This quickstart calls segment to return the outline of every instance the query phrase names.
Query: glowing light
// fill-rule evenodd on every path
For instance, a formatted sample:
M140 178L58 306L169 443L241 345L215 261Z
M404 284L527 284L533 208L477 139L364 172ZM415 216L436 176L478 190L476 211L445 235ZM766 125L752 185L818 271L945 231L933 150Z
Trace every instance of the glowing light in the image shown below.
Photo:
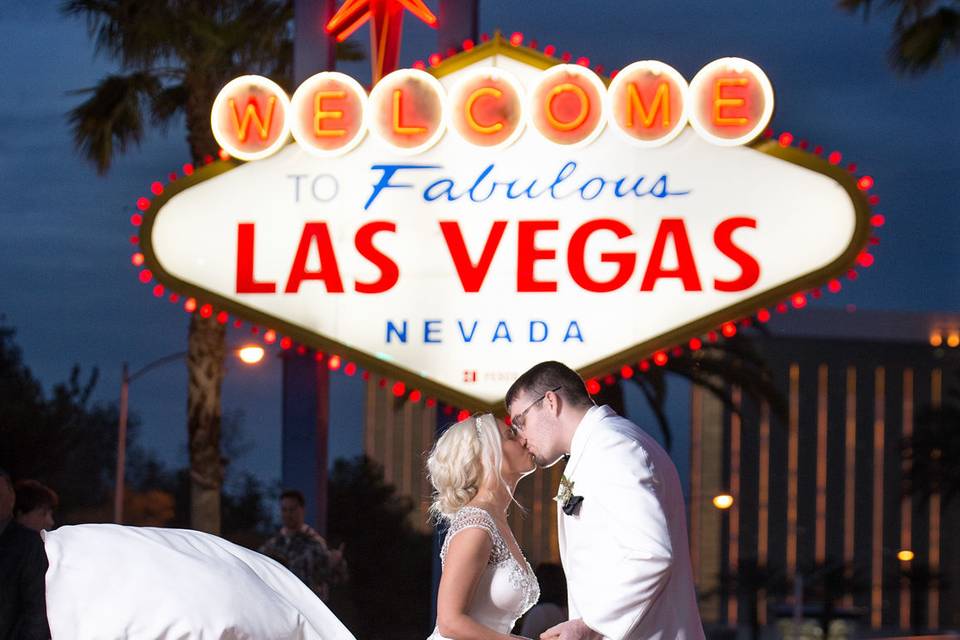
M864 252L859 255L857 259L858 264L863 267L867 268L873 265L875 260L871 254Z
M590 62L588 57L578 57L575 63L581 66L588 67L590 66Z
M332 157L341 155L355 148L363 138L366 132L365 114L367 106L367 94L358 82L346 74L328 71L316 74L305 80L296 90L290 102L290 131L300 147L313 155L321 157Z
M726 510L732 507L734 503L734 499L731 495L727 494L719 494L712 499L712 504L718 509L722 510Z
M188 163L183 165L182 170L184 175L189 176L193 174L195 169L193 163Z
M153 296L159 298L164 296L165 290L164 286L160 284L156 284L153 289Z
M222 148L218 150L218 157L219 157L221 161L226 161L230 159L230 155L229 152Z
M829 154L828 158L828 162L832 165L836 165L840 163L842 159L842 155L839 151L834 151Z
M792 134L788 132L784 132L779 136L778 141L781 147L788 147L792 145L794 138Z
M426 65L423 60L418 60L413 63L412 67L415 69L420 70L424 70L426 69Z
M151 184L151 192L155 195L161 195L164 190L163 184L157 181L156 181Z
M226 324L229 320L229 315L226 311L222 311L217 314L216 319L219 324Z
M546 55L552 57L556 51L556 47L554 45L550 44L544 47L543 52Z
M653 362L658 366L662 366L666 365L668 361L668 357L666 353L662 352L657 352L653 357Z
M522 32L515 32L511 34L509 40L510 44L514 46L519 46L523 43L524 37Z
M726 337L733 337L737 333L737 329L735 324L731 322L727 322L721 326L721 330L722 334Z
M433 53L428 57L428 61L431 67L435 67L439 65L442 60L441 54L437 53Z
M943 343L943 339L941 333L934 333L930 335L929 341L931 346L936 347L940 347Z
M142 211L146 211L150 206L150 200L145 197L141 197L137 199L136 204L137 208Z
M457 419L458 422L463 421L469 418L471 414L470 413L469 411L465 410L460 410L458 414Z
M237 356L243 363L252 365L261 362L265 355L265 351L262 346L250 344L240 347L236 352Z
M435 407L436 405L436 400L433 398L428 398L425 403L425 405L429 408Z
M328 360L328 368L331 370L337 370L341 367L342 361L341 357L337 355L331 355Z
M951 332L948 336L946 341L947 345L951 348L955 348L960 346L960 334L953 332Z
M422 397L422 393L416 389L410 392L409 397L408 397L410 401L415 403L420 401Z
M193 298L188 298L184 304L184 310L189 313L193 313L197 307L197 301Z
M914 551L908 549L904 549L897 552L897 559L903 562L908 562L912 561L915 557Z
M605 110L614 130L626 139L637 146L649 148L661 146L673 140L685 129L688 119L690 101L688 95L689 88L684 78L676 69L656 60L634 62L618 72L610 84L605 97Z
M290 349L293 344L292 338L286 337L282 337L279 344L280 344L281 349L286 350Z
M264 341L269 344L273 344L276 340L276 331L271 329L265 332L264 337Z
M469 39L465 39L462 43L462 48L464 51L468 51L474 48L475 44L473 40L468 38Z
M689 341L689 347L692 351L696 351L702 349L702 341L698 338L694 338Z
M874 185L874 179L870 176L862 176L857 183L859 189L865 191L871 189Z
M621 366L620 372L622 377L628 379L633 377L635 373L633 368L628 365Z
M143 253L136 253L131 256L131 262L133 265L138 267L143 265L145 259Z
M413 69L402 69L388 74L373 87L368 100L368 125L371 131L395 152L407 155L420 153L432 147L443 136L446 121L445 112L446 107L445 90L435 77L425 71ZM402 106L411 104L418 105L418 112L425 114L423 122L418 122L415 128L405 119L409 116Z
M266 77L255 75L244 75L236 78L227 83L216 96L211 111L211 126L214 137L219 145L233 156L242 160L256 160L270 156L285 145L290 131L290 100L281 87ZM251 122L259 135L248 136ZM208 165L214 159L209 155Z
M875 227L880 227L884 226L885 222L885 216L881 214L874 214L870 219L871 225Z
M801 294L797 294L791 297L791 302L795 309L800 309L806 307L807 301L805 295Z
M591 395L597 393L602 389L598 381L594 379L587 380L586 386L588 391Z
M348 376L352 376L356 374L357 368L356 364L352 362L348 362L344 369L344 374Z
M151 281L153 277L152 272L148 269L143 269L139 274L139 280L143 283L147 283Z
M774 93L769 79L759 66L743 58L722 58L707 64L696 74L689 84L689 94L691 98L690 124L701 136L714 144L725 146L734 146L748 143L762 133L770 122L774 108Z
M406 391L405 383L398 381L393 384L392 388L392 392L394 396L399 397L403 396Z
M757 318L761 323L765 323L769 321L771 317L770 312L766 309L761 309L757 314Z
M208 318L212 316L213 312L212 305L208 304L204 304L200 309L200 314L202 318Z
M831 293L838 293L842 288L842 283L836 279L832 279L828 284L828 288Z
M639 367L642 372L646 372L650 370L650 365L649 361L645 360L644 360L639 363Z

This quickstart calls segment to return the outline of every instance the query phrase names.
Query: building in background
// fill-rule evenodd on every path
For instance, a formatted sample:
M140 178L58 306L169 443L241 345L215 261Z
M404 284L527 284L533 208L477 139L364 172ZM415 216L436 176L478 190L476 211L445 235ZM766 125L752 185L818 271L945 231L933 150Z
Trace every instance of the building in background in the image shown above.
M702 389L692 389L690 523L694 562L700 594L705 622L748 625L754 612L760 625L770 623L777 604L790 604L798 576L803 576L810 602L819 606L826 577L840 597L835 605L856 617L861 629L938 629L960 626L960 537L960 504L944 504L937 492L927 498L904 495L902 443L918 426L917 413L940 405L948 389L955 384L960 355L960 315L811 310L778 318L769 334L757 342L788 404L781 420L766 406L741 399L741 415L733 414ZM713 497L727 493L735 498L728 510L714 507Z

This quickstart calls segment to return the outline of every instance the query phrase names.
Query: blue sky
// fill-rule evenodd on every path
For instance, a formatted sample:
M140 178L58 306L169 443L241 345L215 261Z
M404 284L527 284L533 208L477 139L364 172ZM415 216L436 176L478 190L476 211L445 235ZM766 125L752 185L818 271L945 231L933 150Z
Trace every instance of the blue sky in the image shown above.
M633 2L553 0L481 0L480 31L516 31L613 69L636 60L654 58L669 63L690 79L707 61L734 54L757 62L773 81L778 103L773 126L840 152L875 178L887 224L881 231L876 266L822 305L856 305L861 309L960 311L957 186L960 175L960 77L957 60L919 78L898 76L886 63L892 15L876 9L870 21L839 11L830 0L664 0ZM78 100L67 92L92 85L114 67L95 54L83 22L59 16L56 2L9 3L0 14L0 64L5 76L0 108L0 313L17 329L27 362L46 386L66 378L73 363L102 369L96 399L111 402L117 395L121 362L128 359L132 367L185 348L188 316L176 306L156 301L137 280L128 259L131 203L155 180L188 161L182 126L150 134L140 148L118 158L108 176L100 177L74 152L65 114ZM280 366L274 357L253 370L232 363L224 387L224 411L242 412L245 434L257 447L236 463L269 482L279 478ZM185 464L185 368L173 364L134 383L130 402L143 421L141 441L173 465ZM362 383L334 374L332 455L359 453L362 423ZM436 49L435 32L408 19L401 63L425 58ZM369 72L364 63L343 68L363 81ZM366 28L353 37L365 44ZM677 419L685 413L679 401Z

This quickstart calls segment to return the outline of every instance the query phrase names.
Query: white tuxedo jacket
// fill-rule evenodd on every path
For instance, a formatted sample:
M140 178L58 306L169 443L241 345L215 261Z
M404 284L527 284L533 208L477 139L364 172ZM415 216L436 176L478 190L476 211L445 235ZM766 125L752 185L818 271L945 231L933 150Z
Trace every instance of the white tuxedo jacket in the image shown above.
M677 471L667 453L650 436L634 424L606 406L591 408L576 430L564 474L573 484L572 494L584 497L576 515L566 515L558 503L560 554L568 581L569 619L581 618L589 627L611 640L702 640L704 636L696 600L689 554L684 501Z

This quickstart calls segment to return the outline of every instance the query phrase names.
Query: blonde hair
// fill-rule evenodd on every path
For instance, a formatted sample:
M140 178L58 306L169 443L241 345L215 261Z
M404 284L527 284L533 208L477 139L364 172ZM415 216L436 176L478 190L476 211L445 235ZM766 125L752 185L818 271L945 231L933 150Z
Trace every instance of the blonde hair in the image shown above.
M501 473L502 450L500 433L494 415L487 413L472 416L449 427L436 442L428 457L426 465L429 479L434 488L430 510L432 517L438 521L452 517L457 511L476 497L481 487L493 480L500 484L504 483Z

